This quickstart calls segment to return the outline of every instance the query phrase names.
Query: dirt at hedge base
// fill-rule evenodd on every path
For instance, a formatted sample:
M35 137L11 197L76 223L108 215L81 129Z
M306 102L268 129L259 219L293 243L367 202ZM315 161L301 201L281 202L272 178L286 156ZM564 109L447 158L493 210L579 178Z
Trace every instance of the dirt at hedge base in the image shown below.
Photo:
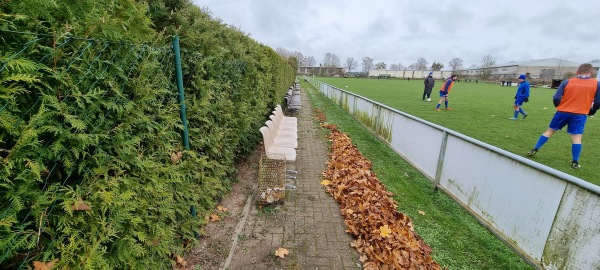
M184 257L187 263L186 267L178 268L182 270L191 270L200 269L204 270L223 269L224 264L229 254L235 232L236 227L243 216L243 210L248 196L251 196L253 187L258 177L258 166L260 158L260 153L264 150L259 146L250 156L236 165L238 169L237 182L233 184L231 192L224 197L219 204L229 210L225 212L220 212L216 209L214 211L219 213L220 221L210 222L202 229L204 230L197 246L189 253ZM253 253L235 253L236 261L240 257L247 256L249 261L253 256Z

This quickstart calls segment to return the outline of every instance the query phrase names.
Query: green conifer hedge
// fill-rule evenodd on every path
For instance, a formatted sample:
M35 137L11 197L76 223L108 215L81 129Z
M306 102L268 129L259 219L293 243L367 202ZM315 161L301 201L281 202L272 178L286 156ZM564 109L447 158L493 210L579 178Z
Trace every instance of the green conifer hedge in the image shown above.
M55 263L55 267L74 269L162 269L171 267L173 255L181 255L195 244L195 233L201 232L207 215L230 186L235 170L235 161L253 150L260 139L258 130L275 105L280 102L295 76L295 59L283 59L270 48L255 41L240 31L212 18L209 12L193 5L187 0L167 0L147 1L125 0L102 1L92 0L64 1L22 0L18 1L0 1L0 115L0 268L32 269L34 261ZM184 149L181 136L182 124L174 79L173 54L170 44L172 35L179 35L191 150ZM199 216L195 219L189 211L193 206Z

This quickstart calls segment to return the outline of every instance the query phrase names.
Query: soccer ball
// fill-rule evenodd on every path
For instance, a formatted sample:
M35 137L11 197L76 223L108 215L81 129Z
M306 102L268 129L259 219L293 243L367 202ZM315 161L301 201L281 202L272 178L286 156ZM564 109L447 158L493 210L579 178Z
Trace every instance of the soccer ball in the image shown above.
M430 102L431 100L431 98L427 98L427 101Z

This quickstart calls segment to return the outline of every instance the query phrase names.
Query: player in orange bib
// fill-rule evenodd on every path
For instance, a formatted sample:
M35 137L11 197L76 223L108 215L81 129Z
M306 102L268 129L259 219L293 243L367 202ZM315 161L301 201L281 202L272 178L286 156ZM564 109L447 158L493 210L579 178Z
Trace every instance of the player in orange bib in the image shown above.
M454 82L458 78L456 77L458 76L453 74L444 84L440 90L439 92L440 98L440 99L436 107L436 111L441 111L440 107L442 102L446 103L445 104L445 108L446 110L450 110L452 109L448 107L448 95L453 86Z
M572 156L571 167L577 169L581 167L579 163L579 158L582 148L582 136L588 115L594 115L600 107L600 82L596 79L591 77L594 69L592 65L587 63L579 66L577 72L577 77L562 82L553 97L553 102L557 110L547 130L541 135L533 149L527 155L534 156L538 151L556 131L561 129L567 125L567 131L570 135L572 140Z

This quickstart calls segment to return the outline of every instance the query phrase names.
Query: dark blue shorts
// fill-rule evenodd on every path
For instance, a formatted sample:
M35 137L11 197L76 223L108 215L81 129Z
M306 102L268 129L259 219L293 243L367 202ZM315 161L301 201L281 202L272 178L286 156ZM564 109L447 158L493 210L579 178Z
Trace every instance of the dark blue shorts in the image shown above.
M442 97L448 97L448 93L444 91L440 90L439 92L439 96Z
M588 116L581 114L575 114L560 112L556 112L556 113L550 123L549 128L556 130L560 130L566 125L568 126L567 131L570 134L578 135L579 134L583 134L585 125Z
M518 106L522 106L522 105L524 102L525 98L519 97L518 96L515 100L514 104Z

